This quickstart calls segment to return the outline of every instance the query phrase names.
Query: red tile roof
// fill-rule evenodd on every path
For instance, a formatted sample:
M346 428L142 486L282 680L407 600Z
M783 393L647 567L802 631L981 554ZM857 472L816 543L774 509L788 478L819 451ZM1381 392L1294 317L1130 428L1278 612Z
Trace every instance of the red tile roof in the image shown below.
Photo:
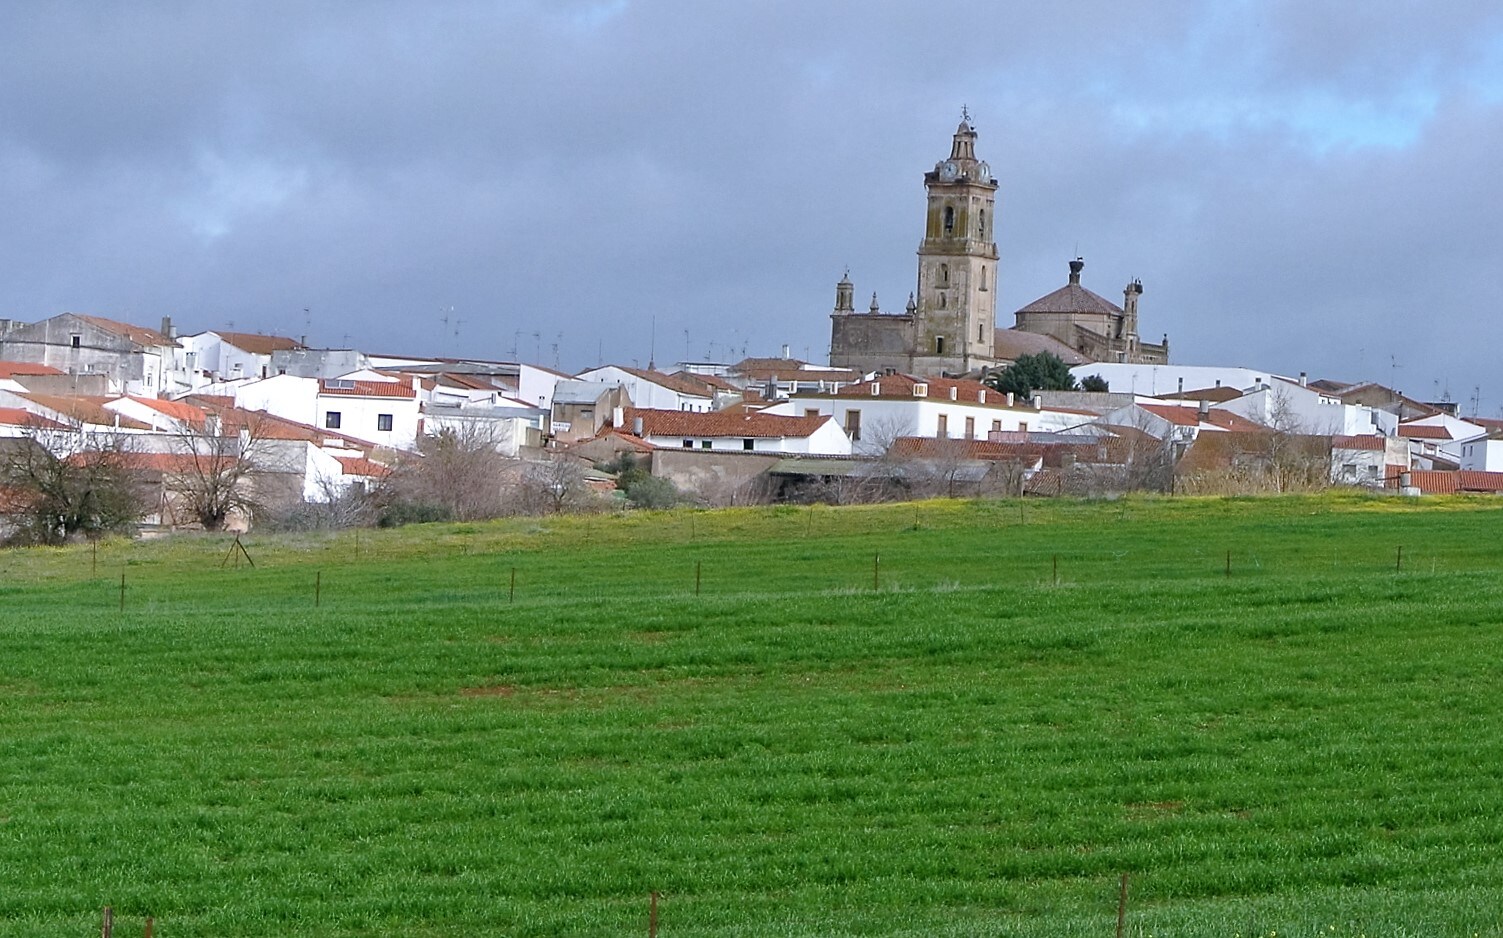
M98 426L117 426L124 429L151 430L151 425L121 415L102 406L113 399L108 397L51 395L29 393L19 395L39 406L76 422Z
M869 381L862 381L842 387L835 395L843 398L866 397L915 399L942 402L951 402L951 390L955 391L954 403L958 403L1006 408L1007 397L1005 393L989 387L979 381L919 376L899 373L879 376ZM914 389L919 384L926 385L926 393L921 397L916 397ZM1015 403L1015 409L1033 409L1020 401ZM878 386L878 393L873 395L870 389L874 383Z
M34 363L0 361L0 378L12 378L18 376L51 376L64 374L61 370L47 365Z
M336 457L341 466L344 475L374 478L383 478L391 473L391 468L363 457Z
M792 438L809 437L833 417L824 416L802 417L783 416L752 412L730 413L719 411L704 413L650 409L629 409L626 413L626 428L635 427L635 417L643 420L643 436Z
M1426 439L1449 440L1453 439L1452 435L1445 427L1440 426L1401 424L1398 429L1398 435L1405 438L1414 439Z
M67 425L43 416L35 414L20 408L0 407L0 424L11 426L19 426L40 429L68 429Z
M124 399L131 400L172 418L193 426L201 426L205 419L205 412L198 407L179 401L133 396L128 396Z
M413 399L418 395L409 382L386 382L358 380L348 382L352 387L331 387L328 382L335 379L319 379L319 393L340 396L354 396Z
M1091 359L1050 335L1022 331L1014 328L1004 329L995 329L994 342L994 355L998 360L1015 361L1019 356L1048 353L1060 358L1066 365L1073 366L1090 363Z
M122 337L136 344L144 346L176 346L176 342L158 331L96 316L81 314L73 314L78 318L111 333Z
M1332 449L1379 451L1384 450L1386 446L1385 437L1373 435L1359 435L1355 436L1337 435L1332 438Z
M1425 494L1481 493L1503 493L1503 472L1491 472L1456 470L1415 470L1410 473L1412 484Z
M1202 420L1198 408L1164 404L1139 404L1142 409L1158 416L1178 426L1193 426L1210 425L1222 430L1241 432L1262 432L1268 429L1237 414L1222 410L1210 409Z
M288 337L221 331L214 332L225 342L245 352L260 355L270 355L275 351L282 351L302 348L301 344Z

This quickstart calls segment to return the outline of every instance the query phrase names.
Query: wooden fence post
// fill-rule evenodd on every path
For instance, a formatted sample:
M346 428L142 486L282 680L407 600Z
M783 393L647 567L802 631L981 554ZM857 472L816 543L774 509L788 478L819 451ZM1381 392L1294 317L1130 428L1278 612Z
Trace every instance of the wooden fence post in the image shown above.
M1119 898L1116 938L1122 938L1124 931L1125 917L1128 895L1128 874L1123 872L1120 879Z

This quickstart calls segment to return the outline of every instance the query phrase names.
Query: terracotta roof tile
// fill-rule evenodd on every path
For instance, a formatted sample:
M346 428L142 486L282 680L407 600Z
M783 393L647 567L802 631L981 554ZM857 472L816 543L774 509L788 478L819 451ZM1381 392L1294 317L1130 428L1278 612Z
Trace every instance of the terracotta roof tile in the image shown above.
M1268 428L1264 427L1237 414L1222 410L1211 409L1202 420L1198 408L1167 404L1139 404L1143 410L1161 417L1178 426L1194 426L1209 425L1222 430L1241 432L1267 432Z
M1050 335L1027 332L1013 328L1007 329L995 329L994 354L998 360L1014 361L1021 356L1045 353L1053 354L1070 366L1090 363L1091 359Z
M1453 439L1452 434L1444 426L1417 425L1401 424L1398 428L1398 436L1410 439L1424 439L1447 440Z
M633 427L635 418L643 419L643 436L793 438L808 437L833 418L824 416L803 417L783 416L752 412L728 413L724 411L702 412L675 411L652 409L629 409L626 413L626 427Z
M1412 470L1411 475L1411 484L1426 494L1446 494L1470 492L1475 493L1503 493L1503 472L1490 472L1459 470Z
M116 426L124 429L143 430L153 429L150 425L121 415L104 407L105 403L115 399L110 397L53 395L32 393L18 395L33 402L41 407L79 423L105 427Z
M383 478L391 473L391 469L387 466L364 457L347 457L341 456L336 458L340 464L344 475L374 478Z
M176 342L158 331L101 317L82 314L72 314L99 328L143 346L176 346Z
M35 414L20 408L0 407L0 424L11 426L17 426L41 429L68 429L67 425L43 416Z
M408 382L386 382L359 380L341 382L340 386L331 386L330 382L339 379L319 379L319 394L342 396L353 396L414 399L417 395L416 391ZM341 386L347 383L349 387Z
M299 342L287 337L236 332L216 331L216 335L229 344L248 353L260 355L270 355L274 352L303 348Z
M1384 450L1386 446L1385 437L1373 435L1360 435L1356 436L1338 435L1332 438L1332 449L1379 451Z
M205 412L198 407L179 401L133 396L128 396L124 399L133 401L179 421L195 426L201 426L205 418Z
M12 378L18 376L53 376L64 374L61 370L47 365L35 363L0 361L0 378Z
M1099 314L1104 313L1119 316L1123 315L1123 311L1119 306L1078 284L1070 283L1022 307L1018 312L1023 313L1073 313L1082 312Z
M973 380L918 376L900 373L879 376L869 381L861 381L847 385L833 393L839 397L864 397L916 399L943 402L951 402L950 390L955 390L954 403L991 406L1006 408L1006 394ZM922 396L915 395L915 385L926 385L926 393ZM1014 409L1033 409L1018 402ZM878 393L873 395L870 389L874 383L878 386Z

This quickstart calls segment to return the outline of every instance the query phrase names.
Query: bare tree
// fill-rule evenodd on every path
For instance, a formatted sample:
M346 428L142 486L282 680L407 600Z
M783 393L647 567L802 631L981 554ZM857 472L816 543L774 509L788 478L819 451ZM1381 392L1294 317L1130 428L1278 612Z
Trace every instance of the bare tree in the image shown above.
M253 413L235 412L231 420L219 414L209 414L202 425L184 423L172 437L171 448L177 458L173 467L163 475L163 485L174 504L207 531L222 531L231 519L238 516L248 522L269 505L268 494L263 483L273 473L287 470L276 463L275 448L263 432L262 419Z
M898 440L916 435L916 427L911 419L895 414L890 414L872 420L861 428L861 439L853 442L853 449L857 454L882 457L889 455Z
M512 505L523 514L549 514L591 509L598 506L598 501L585 483L585 465L578 460L559 454L552 454L543 459L522 461L516 473L512 491Z
M1327 488L1330 483L1330 449L1328 437L1314 436L1298 413L1288 393L1281 388L1274 392L1270 402L1269 427L1265 452L1267 460L1265 470L1270 484L1274 492L1309 491Z
M510 470L517 462L499 455L493 422L466 421L445 426L439 433L419 438L415 452L403 454L382 486L377 499L384 504L383 517L404 520L478 520L497 517L504 513Z
M74 538L133 532L146 510L146 495L139 475L132 467L123 435L88 431L80 427L43 427L40 422L26 427L21 437L8 440L0 448L0 509L10 528L8 540L25 544L60 544Z

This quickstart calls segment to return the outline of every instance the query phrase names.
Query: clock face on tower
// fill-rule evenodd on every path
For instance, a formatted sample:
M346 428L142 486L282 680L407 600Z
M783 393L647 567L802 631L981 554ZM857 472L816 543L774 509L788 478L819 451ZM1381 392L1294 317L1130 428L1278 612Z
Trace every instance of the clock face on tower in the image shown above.
M945 161L939 167L939 175L942 180L951 181L958 177L958 168L956 163L952 161Z

